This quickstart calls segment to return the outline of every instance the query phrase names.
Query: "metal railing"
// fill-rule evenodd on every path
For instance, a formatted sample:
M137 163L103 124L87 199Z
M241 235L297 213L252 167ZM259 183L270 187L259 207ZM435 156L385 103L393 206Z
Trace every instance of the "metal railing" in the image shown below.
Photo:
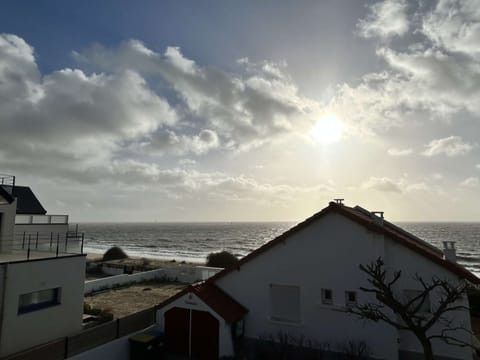
M1 186L11 195L12 195L14 187L15 187L15 176L6 174L0 174L0 186Z
M25 232L21 233L16 233L13 238L0 238L0 261L2 260L2 256L9 259L22 260L29 260L48 257L59 257L67 255L83 254L84 240L84 233L75 232L77 233L43 232Z
M43 224L52 224L56 225L63 224L68 224L69 215L15 215L15 225L25 225L36 224L34 225Z

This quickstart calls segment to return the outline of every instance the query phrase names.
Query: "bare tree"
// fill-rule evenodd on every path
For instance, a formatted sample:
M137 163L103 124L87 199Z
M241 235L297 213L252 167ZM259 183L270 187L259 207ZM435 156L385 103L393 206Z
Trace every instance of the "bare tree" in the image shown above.
M379 302L373 302L361 304L359 303L346 310L362 318L376 322L384 322L398 329L412 332L420 342L423 348L425 359L434 359L432 347L432 339L440 339L449 344L465 347L472 347L471 343L463 340L458 336L460 332L466 332L471 335L471 331L466 327L455 322L452 312L469 310L458 301L464 297L467 285L464 281L454 284L434 276L427 281L417 274L415 278L421 289L412 296L408 297L398 293L395 289L395 285L401 277L401 271L395 271L390 275L385 268L383 260L379 258L368 265L360 265L360 269L368 276L368 282L372 286L359 288L364 292L374 294ZM431 294L439 299L429 306ZM438 331L434 331L434 325L441 325L437 327ZM430 308L425 311L426 306ZM392 310L395 316L391 315Z

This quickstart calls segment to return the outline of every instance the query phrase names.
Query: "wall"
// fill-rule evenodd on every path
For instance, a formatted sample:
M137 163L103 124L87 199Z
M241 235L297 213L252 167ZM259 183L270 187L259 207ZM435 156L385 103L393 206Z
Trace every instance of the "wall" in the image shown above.
M6 268L5 299L3 313L3 321L1 325L0 356L20 351L27 348L79 332L82 328L83 298L83 291L85 271L85 256L80 255L50 259L46 259L5 264ZM47 308L23 314L18 314L18 301L21 294L57 287L61 287L61 304Z
M165 274L164 269L159 269L150 271L131 274L122 274L94 280L90 280L85 282L84 293L88 294L92 292L101 290L109 288L148 280L164 278Z
M344 312L345 308L345 290L357 291L358 302L373 301L372 297L359 291L359 287L368 285L364 276L359 269L359 264L365 264L382 255L384 250L383 238L371 233L360 225L336 213L330 213L265 252L241 266L240 270L231 272L215 283L250 311L245 318L245 336L256 339L268 336L276 336L281 332L296 338L303 338L317 345L328 343L333 347L352 341L366 341L376 357L388 359L397 359L398 355L396 330L384 324L365 323ZM270 284L295 285L300 287L301 319L300 323L288 323L270 320ZM333 305L323 305L321 299L321 288L333 289Z
M434 276L447 281L453 284L458 284L459 279L453 274L437 264L427 261L421 256L394 242L388 242L386 248L385 261L391 270L398 269L402 269L402 276L399 281L398 289L403 289L422 290L422 286L415 278L416 274L420 275L426 282L430 282ZM433 344L435 354L463 359L472 359L472 350L467 347L462 348L457 346L448 345L443 341L435 341ZM421 345L416 338L411 332L401 331L399 334L399 344L402 351L418 352L422 351ZM445 316L456 320L451 326L461 326L471 331L470 315L468 310L463 310L450 313ZM430 299L432 305L438 304L441 293L432 291ZM454 335L464 341L470 341L470 335L466 332L458 332ZM454 305L462 305L468 308L468 299L466 295L462 300ZM441 327L437 326L432 328L432 330L429 335L441 333Z
M0 220L0 253L9 252L11 248L14 237L14 228L16 211L17 201L16 199L10 204L0 204L0 211L1 215Z
M230 324L226 323L224 319L203 302L199 297L194 294L189 293L184 295L157 311L157 324L163 331L165 326L164 321L164 316L165 312L175 307L185 308L193 310L205 311L208 312L219 321L219 356L233 356L234 354L233 344Z
M222 270L221 268L206 267L202 266L192 267L181 266L177 267L159 269L131 274L122 274L94 280L85 281L85 294L91 293L91 292L132 283L155 279L162 279L170 281L178 281L184 283L193 283L197 281L204 280ZM119 271L123 271L123 269L109 268L110 269ZM105 272L105 266L103 266L101 270Z

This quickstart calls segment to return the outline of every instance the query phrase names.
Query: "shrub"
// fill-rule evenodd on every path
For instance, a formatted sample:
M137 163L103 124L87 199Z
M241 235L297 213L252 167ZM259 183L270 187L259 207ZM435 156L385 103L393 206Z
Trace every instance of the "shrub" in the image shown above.
M103 261L116 260L128 258L128 255L119 247L115 246L107 250L103 256Z
M207 257L207 261L206 266L213 267L218 267L223 268L228 267L237 263L239 261L238 260L235 255L234 255L227 251L220 251L222 252L210 253Z

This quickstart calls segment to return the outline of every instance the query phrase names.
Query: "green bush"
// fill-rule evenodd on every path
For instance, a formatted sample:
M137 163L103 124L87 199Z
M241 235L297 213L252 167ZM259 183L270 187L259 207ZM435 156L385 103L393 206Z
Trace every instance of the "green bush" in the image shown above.
M207 257L207 259L206 266L223 268L228 267L237 263L238 259L234 255L227 251L220 251L222 252L210 253Z
M119 247L115 246L107 250L103 256L103 261L115 260L124 259L128 258L128 255Z

